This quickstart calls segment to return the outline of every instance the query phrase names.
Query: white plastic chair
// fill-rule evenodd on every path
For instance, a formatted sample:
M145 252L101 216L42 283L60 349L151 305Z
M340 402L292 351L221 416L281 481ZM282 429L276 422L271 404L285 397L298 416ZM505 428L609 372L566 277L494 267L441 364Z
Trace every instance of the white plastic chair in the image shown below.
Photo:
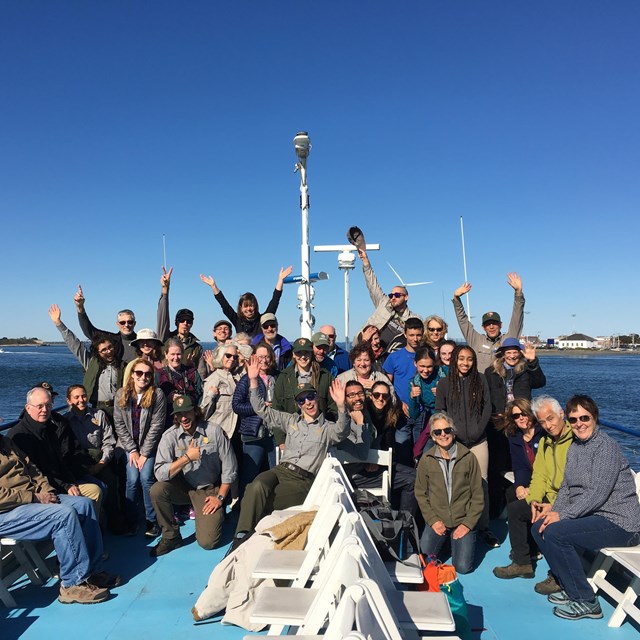
M385 467L381 479L381 486L371 488L367 487L366 490L377 496L382 496L390 501L391 489L393 455L391 447L389 450L370 449L365 460L359 458L339 449L334 450L332 454L343 464L358 463L375 464L379 466Z

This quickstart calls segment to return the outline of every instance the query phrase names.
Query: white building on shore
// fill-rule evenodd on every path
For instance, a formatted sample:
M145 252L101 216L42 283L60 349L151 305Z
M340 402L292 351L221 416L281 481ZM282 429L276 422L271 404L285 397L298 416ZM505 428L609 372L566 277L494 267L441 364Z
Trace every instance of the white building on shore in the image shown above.
M559 349L595 349L599 348L598 342L595 338L579 333L578 333L567 336L558 338L556 341L556 347Z

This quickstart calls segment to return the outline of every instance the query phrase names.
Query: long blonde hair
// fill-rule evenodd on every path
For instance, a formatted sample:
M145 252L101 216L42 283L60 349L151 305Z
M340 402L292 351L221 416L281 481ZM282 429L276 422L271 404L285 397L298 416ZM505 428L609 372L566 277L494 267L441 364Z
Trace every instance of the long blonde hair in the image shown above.
M123 392L119 401L119 405L122 409L126 408L132 398L138 396L135 390L134 381L135 378L134 371L138 364L143 364L150 369L152 374L150 386L144 391L140 404L142 408L148 409L152 406L155 392L155 371L153 365L149 360L139 357L132 361L131 366L131 374L123 388Z

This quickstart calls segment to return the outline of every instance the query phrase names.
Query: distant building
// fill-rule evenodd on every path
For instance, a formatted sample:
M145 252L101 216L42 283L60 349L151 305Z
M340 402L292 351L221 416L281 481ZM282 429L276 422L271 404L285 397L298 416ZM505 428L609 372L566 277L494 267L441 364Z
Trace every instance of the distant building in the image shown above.
M612 340L611 336L598 336L596 339L597 344L597 348L602 349L608 349L612 348Z
M598 342L596 339L584 334L578 333L559 338L556 342L557 349L594 349L598 348Z

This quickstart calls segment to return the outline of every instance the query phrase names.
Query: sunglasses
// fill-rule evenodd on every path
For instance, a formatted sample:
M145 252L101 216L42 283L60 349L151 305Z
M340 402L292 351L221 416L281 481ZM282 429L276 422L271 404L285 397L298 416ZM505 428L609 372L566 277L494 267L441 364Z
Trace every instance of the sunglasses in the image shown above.
M388 296L390 299L397 298L395 299L403 297L407 294L396 292L391 292L393 293L389 293Z
M300 406L304 405L307 401L312 401L316 400L317 396L317 392L309 392L304 394L297 397L296 398L296 403Z
M334 339L336 338L336 334L324 334L326 335L328 339Z
M299 358L305 358L309 359L312 357L311 352L303 351L301 352L297 352L296 355Z
M133 326L135 325L135 321L129 320L125 320L121 321L117 321L120 326Z
M427 327L427 330L430 332L442 332L444 328L440 327Z
M443 434L448 435L452 434L454 430L450 427L446 427L448 428L440 429L435 429L431 431L432 435L437 437L443 435Z
M178 319L177 322L178 324L185 323L191 325L193 325L193 320L186 318L180 318L182 319Z
M238 359L238 355L237 354L233 354L225 353L224 356L227 359Z
M511 417L515 420L516 420L522 417L524 414L520 412L512 412Z
M585 423L589 422L593 418L589 415L580 415L582 416L572 417L568 417L567 419L570 424L575 424L579 421Z
M382 399L386 400L390 398L390 394L382 392L372 392L372 394L371 394L373 398L378 400Z
M139 378L150 378L154 376L153 372L144 371L138 370L134 370L133 372L136 377Z
M266 330L269 329L277 329L277 325L274 323L267 323L263 325L262 324L262 328Z

